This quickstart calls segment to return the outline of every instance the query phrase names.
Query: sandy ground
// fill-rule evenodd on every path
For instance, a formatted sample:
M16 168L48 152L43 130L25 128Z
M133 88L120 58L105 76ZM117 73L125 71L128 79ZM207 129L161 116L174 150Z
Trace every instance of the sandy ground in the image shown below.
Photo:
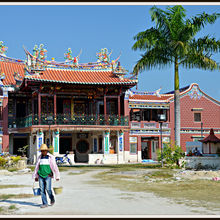
M170 200L164 198L160 198L151 193L131 192L122 191L118 189L87 183L88 180L92 180L95 173L104 171L100 169L77 175L69 175L70 171L61 172L61 180L57 182L53 182L53 186L63 186L63 193L56 195L56 202L54 206L50 206L44 209L40 208L41 202L41 196L36 196L31 198L15 199L0 200L0 207L14 205L19 209L14 211L13 215L18 216L25 215L24 216L36 217L36 215L60 216L61 215L77 217L78 216L108 216L112 217L117 216L127 216L132 217L158 215L158 216L165 215L183 215L184 217L190 215L220 215L220 211L218 212L209 211L203 208L193 207L180 204L176 204ZM32 173L20 173L8 175L0 172L0 185L7 184L25 184L27 187L5 189L1 189L0 194L19 193L26 193L31 194L33 193L32 188L33 182L32 177Z

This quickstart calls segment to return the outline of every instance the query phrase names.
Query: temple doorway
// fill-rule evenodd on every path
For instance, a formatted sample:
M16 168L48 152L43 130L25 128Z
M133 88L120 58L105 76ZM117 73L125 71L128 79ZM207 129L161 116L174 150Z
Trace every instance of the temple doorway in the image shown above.
M72 151L72 137L60 137L60 154L65 154L67 150L68 151L70 151L68 152Z
M27 138L14 138L13 141L13 154L18 155L22 155L22 153L18 151L18 149L23 147L27 145L28 143L28 142Z
M141 138L141 155L142 159L151 159L152 155L151 157L151 140L150 140L146 138Z
M86 140L79 140L77 144L76 145L75 160L75 162L87 163L88 162L88 158L89 144Z

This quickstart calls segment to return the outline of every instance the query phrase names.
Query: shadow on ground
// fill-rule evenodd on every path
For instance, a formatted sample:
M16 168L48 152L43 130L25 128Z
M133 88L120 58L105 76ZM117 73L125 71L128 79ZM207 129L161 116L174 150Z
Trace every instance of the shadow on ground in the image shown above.
M35 203L31 202L22 201L8 200L0 200L0 202L12 203L15 204L24 205L31 206L40 207L40 204Z

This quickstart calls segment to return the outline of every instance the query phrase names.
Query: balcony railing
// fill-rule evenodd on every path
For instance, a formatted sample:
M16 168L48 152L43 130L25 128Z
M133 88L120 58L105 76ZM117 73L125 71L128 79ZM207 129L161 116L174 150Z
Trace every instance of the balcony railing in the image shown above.
M128 116L110 115L98 115L79 115L61 114L57 114L56 117L53 115L48 115L42 114L40 118L40 121L38 115L29 115L25 117L13 119L14 118L9 118L8 122L9 128L16 128L29 127L33 125L64 125L95 125L122 126L128 126L129 124L129 120Z

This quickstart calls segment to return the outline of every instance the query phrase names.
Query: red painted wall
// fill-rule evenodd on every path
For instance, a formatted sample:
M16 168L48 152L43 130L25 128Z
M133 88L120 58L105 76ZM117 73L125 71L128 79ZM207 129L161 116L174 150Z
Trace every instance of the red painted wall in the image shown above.
M199 99L193 99L188 95L186 95L180 98L181 120L181 128L197 128L201 129L201 122L194 122L194 111L190 110L193 108L202 108L203 110L197 112L201 112L201 120L203 123L203 129L207 128L211 128L215 129L216 128L220 128L220 105L217 104L204 95ZM181 132L181 145L183 149L184 151L185 149L185 142L188 141L193 141L192 136L199 136L201 133L199 129L199 132L194 134L193 133L183 134ZM171 127L171 140L175 141L174 132L174 102L170 103L170 107L171 115L170 113L171 121L170 125ZM203 136L207 137L209 135L203 133ZM216 136L220 138L220 134L215 134Z

